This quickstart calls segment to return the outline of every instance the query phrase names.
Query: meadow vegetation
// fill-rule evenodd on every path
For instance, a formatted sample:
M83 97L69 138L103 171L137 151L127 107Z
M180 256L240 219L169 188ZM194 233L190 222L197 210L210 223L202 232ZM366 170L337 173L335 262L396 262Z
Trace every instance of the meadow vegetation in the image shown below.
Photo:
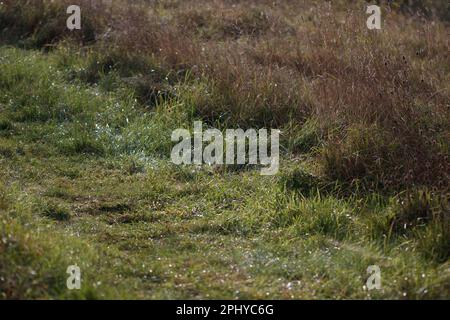
M0 298L189 298L343 298L450 299L450 160L450 51L448 1L396 1L390 6L381 1L384 28L378 31L366 29L365 1L174 0L160 1L113 1L112 7L99 1L2 0L0 10ZM196 119L216 128L280 128L282 157L279 175L264 177L251 166L176 166L170 162L171 132L177 128L191 128ZM67 5L77 3L82 7L82 30L72 32L65 28ZM82 269L82 291L69 291L66 287L66 267L76 264ZM365 287L368 265L379 265L382 271L382 289L368 291Z

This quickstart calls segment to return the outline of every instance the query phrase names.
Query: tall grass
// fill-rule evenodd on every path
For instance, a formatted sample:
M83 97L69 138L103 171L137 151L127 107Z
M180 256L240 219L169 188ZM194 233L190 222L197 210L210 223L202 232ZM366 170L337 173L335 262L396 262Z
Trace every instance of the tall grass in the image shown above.
M80 32L68 33L61 28L65 2L33 1L5 1L1 10L2 29L30 41L37 46L52 44L63 38L71 37L82 43L96 39L92 64L82 76L90 82L99 81L100 76L115 70L120 78L127 78L145 105L172 96L162 80L170 74L169 85L181 84L183 94L178 96L192 107L195 115L209 122L225 126L246 126L292 128L292 120L300 126L307 121L317 120L324 145L321 157L324 173L335 179L350 181L364 177L385 188L394 188L423 185L444 189L449 186L449 168L450 87L448 26L431 14L441 12L446 3L407 1L391 5L383 4L383 30L379 32L368 31L365 25L366 16L363 1L325 3L316 1L284 2L277 4L267 1L233 1L233 6L225 1L203 1L200 5L191 1L113 3L112 7L105 7L100 2L84 3L83 20L86 24ZM429 12L427 21L412 13ZM155 78L154 70L165 70ZM296 134L287 130L286 135Z

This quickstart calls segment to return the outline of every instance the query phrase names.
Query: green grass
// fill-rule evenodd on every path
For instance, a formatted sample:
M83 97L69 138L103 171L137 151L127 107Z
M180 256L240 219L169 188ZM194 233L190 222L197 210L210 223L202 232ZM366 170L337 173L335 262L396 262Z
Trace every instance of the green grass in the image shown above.
M404 195L384 194L317 176L317 165L312 159L322 142L312 119L304 128L294 127L295 137L283 141L284 153L280 174L273 177L261 177L258 170L237 170L226 168L175 166L167 159L171 149L170 134L174 128L189 127L193 117L191 98L188 93L162 99L149 110L137 98L138 91L120 77L110 78L109 74L98 73L100 83L110 81L115 90L90 83L74 71L89 67L90 60L79 56L68 61L62 49L45 54L3 47L0 51L0 173L3 183L0 188L0 298L79 298L83 299L108 298L339 298L448 299L450 287L448 206L431 191L414 191L405 203ZM374 263L382 269L382 290L365 291L366 268ZM79 265L82 273L82 291L66 290L67 266ZM298 149L308 153L301 160L289 158L290 151ZM179 82L177 86L189 86L189 82Z

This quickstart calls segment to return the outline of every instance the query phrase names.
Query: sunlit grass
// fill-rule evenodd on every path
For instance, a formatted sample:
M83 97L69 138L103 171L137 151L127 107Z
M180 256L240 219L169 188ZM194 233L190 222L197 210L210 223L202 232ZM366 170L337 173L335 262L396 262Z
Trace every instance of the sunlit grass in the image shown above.
M146 17L137 11L113 11L119 30L111 30L112 38L89 39L89 32L103 34L106 24L100 11L87 14L87 34L53 34L50 22L45 30L35 20L54 21L57 5L43 15L39 10L19 11L21 0L8 11L0 7L2 29L13 17L19 21L6 39L17 48L0 46L0 298L164 298L341 298L448 299L450 290L448 196L448 78L448 27L440 20L412 20L395 10L386 14L397 22L386 25L386 32L373 35L359 27L357 6L327 16L342 5L308 4L273 6L272 1L253 3L249 10L243 2L217 15L218 1L194 7L187 1L151 9ZM197 118L219 129L243 127L277 127L281 129L281 170L277 176L263 177L252 167L176 166L169 162L172 129L190 127ZM71 291L66 288L67 266L77 264L82 270L82 291ZM368 265L379 265L382 272L382 291L365 288ZM92 13L101 17L95 25Z

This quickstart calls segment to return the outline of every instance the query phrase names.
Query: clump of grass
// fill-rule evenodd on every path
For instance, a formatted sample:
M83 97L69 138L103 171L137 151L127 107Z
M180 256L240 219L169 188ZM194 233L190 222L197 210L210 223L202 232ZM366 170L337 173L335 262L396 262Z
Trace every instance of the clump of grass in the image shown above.
M409 190L403 194L398 196L394 204L391 208L391 213L385 221L385 234L396 237L400 235L412 239L416 239L418 251L427 259L441 263L446 261L449 257L450 249L450 229L449 202L448 195L436 193L425 189Z
M45 264L51 261L51 257L47 262L45 258L40 257L45 245L40 241L32 241L30 234L14 221L9 221L8 226L2 220L0 223L0 234L2 237L0 244L0 273L1 277L0 284L1 294L2 298L13 298L18 299L28 297L41 297L45 296L46 292L58 293L62 290L55 290L57 282L63 283L64 273L59 267L57 273L55 267L52 273ZM45 251L47 256L49 256L49 251ZM32 290L29 290L31 285Z
M63 299L94 299L118 296L113 290L107 289L100 294L94 284L95 274L90 270L97 270L101 262L98 251L94 250L90 245L76 238L66 234L64 235L57 232L44 233L34 232L37 227L35 220L29 220L26 227L7 215L3 215L0 224L0 299L45 299L56 297ZM82 271L82 285L81 290L71 291L67 289L66 283L68 275L65 270L72 265L78 265Z
M125 160L123 168L124 172L131 175L145 173L146 171L145 163L141 160L135 157L130 157Z
M9 207L11 200L6 188L4 187L2 183L0 183L0 210L3 211L7 210Z
M302 154L313 153L318 149L320 145L323 141L322 133L317 119L309 119L302 124L299 124L293 121L283 128L282 133L283 134L282 139L286 142L282 142L282 145L286 146L287 150L295 154Z
M308 195L316 193L325 185L323 181L319 178L307 172L301 168L295 168L287 172L283 173L280 179L281 186L286 190L290 191L294 191L304 195Z
M438 17L449 22L450 18L450 4L445 0L402 0L395 3L394 2L394 6L398 8L411 14L419 14L424 15L428 17Z
M54 202L44 202L39 204L37 210L44 216L51 219L58 221L66 221L70 220L71 215L68 209L62 205L58 203Z
M329 196L323 197L318 192L316 195L308 198L301 196L287 199L286 207L274 220L275 226L288 226L295 231L297 235L301 236L320 235L327 235L337 239L350 238L354 226L353 221L354 209L350 208L346 203Z
M408 191L403 195L398 197L397 202L393 210L394 214L390 222L390 227L393 232L397 233L406 232L417 227L424 226L433 221L440 221L448 223L448 204L449 199L444 195L436 195L427 190L416 190L412 191Z
M417 246L420 253L428 260L434 261L438 263L444 263L450 259L450 225L449 210L447 205L447 209L443 209L442 214L435 214L432 221L420 232L416 232L415 236L418 240Z
M70 155L82 154L101 155L104 153L104 149L99 142L91 138L87 137L77 137L79 138L70 139L69 141L65 141L65 143L61 145L60 150L64 153Z
M171 85L178 81L183 76L174 74L158 65L150 55L146 55L130 52L121 48L110 46L105 47L100 46L95 50L85 55L86 61L76 70L71 71L71 79L78 79L89 84L93 84L98 83L100 87L106 91L112 91L124 86L133 91L135 97L141 105L154 106L164 100L169 99L172 95ZM62 48L60 63L64 64L65 57L68 53Z
M69 190L65 187L55 185L50 187L45 191L44 196L49 197L64 199L71 199L72 195Z
M348 130L347 137L342 141L331 141L322 149L322 156L325 174L333 179L350 182L356 179L372 180L371 183L379 183L382 178L378 175L384 173L387 163L385 157L380 157L381 154L392 155L398 147L390 141L388 141L376 127L368 128L364 125Z
M122 48L119 48L111 46L99 46L96 50L87 55L86 68L82 69L78 75L81 79L90 83L94 83L98 81L100 77L114 71L116 71L120 77L129 77L137 75L151 75L162 79L167 75L162 73L152 59L151 56L147 56L127 51Z
M394 135L377 126L357 125L347 130L345 138L336 137L328 142L321 152L321 157L324 173L332 179L351 183L359 180L371 188L376 188L388 190L393 190L418 184L434 186L438 188L444 188L449 182L449 177L446 170L448 166L445 155L436 150L435 146L431 145L424 141L405 141L411 138L400 135ZM434 171L434 176L428 175Z
M136 213L125 213L118 215L112 216L108 218L109 223L113 224L117 223L122 224L135 224L145 222L151 222L155 219L154 216L148 213L140 212Z
M102 143L90 135L85 133L81 133L75 136L67 138L59 143L58 146L59 150L64 154L69 155L100 155L100 156L104 154L106 149L102 144Z
M19 44L26 47L35 47L40 48L50 46L67 37L71 37L84 44L91 42L95 40L95 33L99 28L101 17L95 16L94 9L90 10L84 10L82 17L82 29L71 33L66 27L66 20L68 16L65 13L68 6L75 3L69 1L21 0L4 0L0 7L0 37L10 42ZM89 1L79 0L78 4L85 8L89 5Z
M14 127L12 122L8 119L6 119L0 118L0 131L2 134L7 133L9 133Z
M5 138L0 138L0 157L11 158L17 155L24 155L25 151L22 146L18 142L4 139Z
M279 33L290 30L286 22L280 17L274 15L272 11L263 6L253 6L244 10L240 4L231 8L227 8L219 14L216 10L210 7L202 8L201 10L189 8L177 14L176 21L179 27L188 32L198 34L203 38L208 39L222 40L230 38L235 39L242 37L258 37L270 33Z

